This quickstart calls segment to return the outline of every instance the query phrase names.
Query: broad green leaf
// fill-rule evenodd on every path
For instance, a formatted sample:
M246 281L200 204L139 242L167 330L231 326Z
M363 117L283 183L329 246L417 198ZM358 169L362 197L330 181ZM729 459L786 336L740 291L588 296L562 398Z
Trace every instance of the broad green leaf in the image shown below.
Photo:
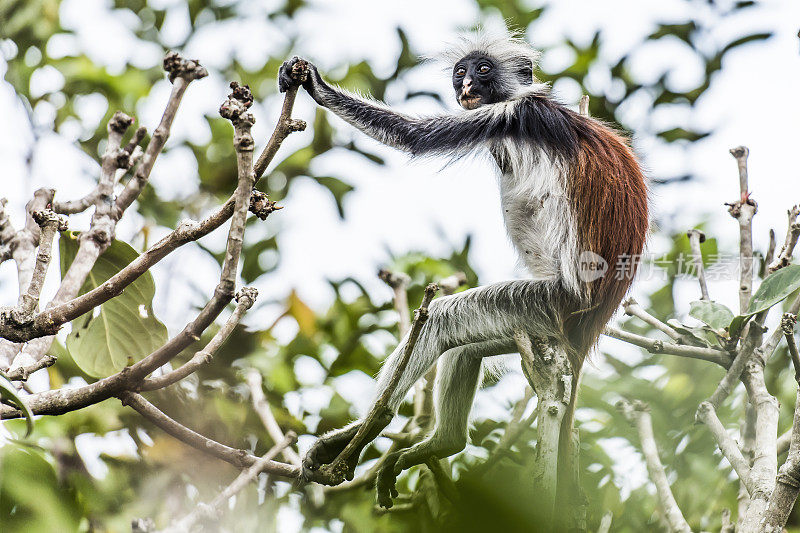
M736 316L730 323L729 330L732 338L737 337L748 320L754 315L775 305L783 300L800 287L800 265L789 265L766 277L752 297L746 313Z
M89 312L72 321L72 330L67 339L66 346L78 367L88 375L99 378L108 376L141 359L167 341L167 328L154 316L152 305L155 288L152 276L148 271L124 289L123 293L101 305L97 314ZM129 244L114 240L111 245L97 260L81 290L83 294L103 283L136 258L138 254ZM65 235L60 241L60 250L62 278L78 249L78 240Z
M685 325L674 319L670 319L666 323L681 334L692 344L703 347L716 347L720 346L719 335L711 328L707 326L693 327Z
M0 398L7 400L17 405L24 415L26 420L26 437L30 435L33 429L33 413L23 399L19 396L15 387L6 377L0 374Z
M354 187L337 178L325 176L327 177L315 177L318 183L328 189L333 196L336 203L337 209L341 218L344 219L344 208L343 204L344 198L348 193L354 190Z
M689 315L699 320L709 326L715 329L721 330L729 326L734 317L733 312L724 305L710 301L702 300L691 302Z

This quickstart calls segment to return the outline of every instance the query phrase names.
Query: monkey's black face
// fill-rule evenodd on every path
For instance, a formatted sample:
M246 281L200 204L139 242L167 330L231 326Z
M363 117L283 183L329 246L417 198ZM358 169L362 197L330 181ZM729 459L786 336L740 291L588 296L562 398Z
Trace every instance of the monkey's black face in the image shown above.
M453 84L459 104L466 109L474 109L481 105L499 102L507 99L510 95L504 90L497 62L489 56L478 52L472 52L456 63L453 72Z

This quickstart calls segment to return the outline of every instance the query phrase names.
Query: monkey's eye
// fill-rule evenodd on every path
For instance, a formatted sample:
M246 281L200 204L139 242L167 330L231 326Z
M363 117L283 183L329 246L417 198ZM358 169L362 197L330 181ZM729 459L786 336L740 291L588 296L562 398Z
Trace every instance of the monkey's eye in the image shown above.
M479 65L478 71L479 73L484 74L488 73L491 69L491 65L490 67L488 64L484 64L480 66Z
M455 72L455 75L460 77L465 75L466 73L466 69L463 67L458 67Z

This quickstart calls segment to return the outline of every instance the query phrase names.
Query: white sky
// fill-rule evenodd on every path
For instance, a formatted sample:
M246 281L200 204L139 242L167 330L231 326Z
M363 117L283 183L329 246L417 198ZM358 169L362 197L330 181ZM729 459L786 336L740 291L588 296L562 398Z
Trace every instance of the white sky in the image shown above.
M329 193L305 177L296 182L278 215L281 268L257 281L262 302L282 298L294 287L310 305L322 309L333 298L325 280L354 275L377 297L389 299L389 291L375 276L378 267L388 261L387 248L399 254L412 249L441 255L473 234L471 261L485 283L522 276L502 224L493 170L485 161L472 160L441 169L441 162L414 162L362 135L335 118L340 134L388 160L384 168L340 150L316 159L314 173L340 177L358 187L345 201L347 221L340 221ZM722 204L739 196L736 166L727 149L745 143L750 149L750 184L760 209L754 223L756 245L765 248L768 228L776 228L779 242L783 241L786 208L800 201L800 182L795 161L800 139L797 97L800 92L800 46L796 35L800 24L800 1L771 0L728 20L706 39L714 42L757 31L774 31L772 39L736 49L726 56L721 72L693 111L666 109L653 118L661 130L685 125L716 130L685 153L677 148L634 138L635 147L653 176L672 176L694 171L699 181L654 189L653 208L656 218L681 231L710 216L710 235L720 238L721 250L735 251L738 231ZM478 14L470 1L455 0L387 2L319 0L313 9L303 10L289 31L302 37L295 52L315 62L323 73L366 57L379 75L392 72L400 46L393 28L402 23L416 52L431 54L455 37L458 26L473 24ZM24 204L38 186L55 186L61 198L74 198L92 189L98 166L74 144L81 128L60 137L46 133L53 111L49 104L38 107L35 114L44 131L35 152L30 176L24 163L33 141L32 130L10 85L0 81L0 196L8 197L17 228L22 224ZM601 58L609 64L654 29L656 21L679 20L691 11L706 15L705 1L573 0L552 2L546 14L529 29L528 38L542 46L556 45L566 37L586 43L598 27L605 30ZM136 22L130 13L111 15L104 0L65 0L61 7L62 22L77 34L55 38L46 49L53 57L83 48L96 61L117 72L127 60L142 67L161 60L159 48L138 43L130 30ZM289 37L264 17L272 1L248 3L249 16L242 24L222 23L199 32L189 43L185 52L211 67L224 64L232 53L246 65L256 67L283 48ZM173 332L184 324L188 305L201 303L201 296L174 281L185 277L210 296L219 268L203 252L188 248L175 253L154 270L158 289L156 310ZM669 70L669 84L679 90L697 86L702 66L681 47L667 39L637 49L631 66L639 78L654 79ZM192 85L179 112L168 147L183 139L201 141L209 135L202 114L214 114L226 91L228 82L212 72L212 76ZM160 157L150 182L165 197L181 197L197 186L189 151L176 149ZM436 68L427 65L407 74L400 82L416 89L436 89L450 100L449 78ZM165 80L156 84L147 102L131 112L152 131L160 116L169 88ZM178 1L163 0L159 3L172 6L163 32L171 42L179 42L188 30L185 7ZM274 97L256 107L256 139L266 139L282 99ZM399 104L400 87L390 87L386 100L408 112L440 111L438 105L426 98ZM16 300L14 266L8 262L0 266L0 296L5 304ZM105 108L103 99L86 98L79 102L84 126L96 124ZM736 308L736 281L711 283L712 298ZM505 396L479 400L477 410L484 416L504 417ZM569 51L557 47L542 58L545 70L558 70L570 61ZM349 398L363 404L371 386L370 379L352 376ZM290 135L277 157L285 156L310 142L311 132ZM118 229L119 238L128 239L140 229L141 219L128 215ZM247 317L252 327L271 322L277 309L269 305ZM305 94L298 99L294 115L311 122L315 105ZM59 87L59 73L46 71L33 82L39 91ZM555 84L560 100L574 104L580 95L570 82ZM696 284L685 282L678 295L684 312L696 295ZM643 108L634 104L624 111L629 124L644 124ZM641 280L634 291L638 297L659 286L659 280ZM632 357L636 351L608 339L606 347ZM654 237L649 250L656 254L665 251L666 240ZM590 79L599 89L608 85L599 68ZM222 244L225 232L207 238L209 246ZM87 216L71 219L72 229L84 228ZM47 287L51 291L58 275L52 270ZM285 321L283 335L293 335L293 326ZM5 60L0 54L0 75L6 71Z

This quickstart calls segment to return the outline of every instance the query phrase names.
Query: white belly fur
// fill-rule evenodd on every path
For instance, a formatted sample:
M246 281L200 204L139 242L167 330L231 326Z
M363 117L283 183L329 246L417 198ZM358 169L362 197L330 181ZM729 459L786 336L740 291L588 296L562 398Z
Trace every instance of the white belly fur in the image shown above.
M504 147L511 161L515 163L511 170L500 175L499 182L503 215L508 234L519 255L520 260L535 279L548 280L562 279L566 286L577 294L582 294L581 284L577 276L578 257L579 253L575 218L565 192L565 180L563 164L552 161L544 151L535 152L531 147L518 147L512 142L506 142Z

